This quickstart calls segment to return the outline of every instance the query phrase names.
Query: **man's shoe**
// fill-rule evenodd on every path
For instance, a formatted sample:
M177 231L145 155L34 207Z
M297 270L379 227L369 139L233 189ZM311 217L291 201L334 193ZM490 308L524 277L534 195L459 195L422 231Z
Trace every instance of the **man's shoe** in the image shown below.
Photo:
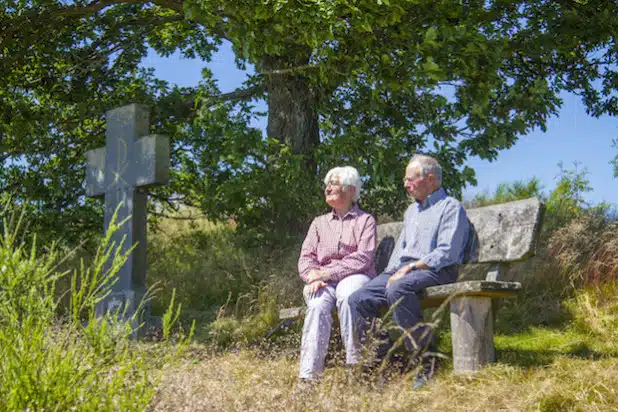
M412 389L418 390L425 386L428 381L432 379L436 372L438 368L438 357L432 356L427 358L422 361L421 369L415 377L413 381Z

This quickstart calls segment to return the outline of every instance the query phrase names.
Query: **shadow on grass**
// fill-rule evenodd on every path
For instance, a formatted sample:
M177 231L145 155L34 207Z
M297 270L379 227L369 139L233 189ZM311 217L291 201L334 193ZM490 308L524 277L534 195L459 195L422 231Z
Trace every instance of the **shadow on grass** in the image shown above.
M499 363L501 363L524 368L538 366L544 366L552 364L557 358L566 356L572 358L591 360L597 360L608 356L592 349L585 343L579 342L564 350L539 350L512 348L497 350L496 354Z
M563 329L574 320L563 303L573 296L576 291L562 268L552 263L544 248L540 248L537 255L524 262L518 262L510 265L510 269L500 279L501 281L520 282L523 288L516 298L510 299L493 299L492 304L494 309L495 323L494 330L496 334L505 335L516 335L528 332L531 328L538 327L553 329ZM484 279L489 265L467 265L462 271L459 278L464 280Z
M495 321L494 330L496 334L507 335L515 335L527 332L533 327L541 327L549 329L562 329L573 321L572 315L566 308L563 303L565 299L564 295L559 296L553 295L543 294L538 293L525 293L517 299L506 300L506 299L494 301Z

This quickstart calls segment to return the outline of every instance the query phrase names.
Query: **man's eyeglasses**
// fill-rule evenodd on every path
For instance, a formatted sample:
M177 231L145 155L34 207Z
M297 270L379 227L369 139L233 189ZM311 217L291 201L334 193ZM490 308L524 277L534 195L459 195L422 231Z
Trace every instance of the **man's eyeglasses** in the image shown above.
M412 183L416 181L424 179L423 178L423 176L418 176L414 177L404 177L403 180L404 185L408 183Z

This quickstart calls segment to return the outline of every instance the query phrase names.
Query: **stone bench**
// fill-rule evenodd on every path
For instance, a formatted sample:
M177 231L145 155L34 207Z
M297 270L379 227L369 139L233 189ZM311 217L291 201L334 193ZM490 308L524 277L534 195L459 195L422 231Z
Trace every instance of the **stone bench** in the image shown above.
M464 280L454 283L427 288L422 295L422 307L426 308L439 306L449 299L453 350L453 367L456 374L474 373L487 363L496 361L493 338L494 318L492 308L492 299L516 297L521 288L520 282L506 282L500 280L506 272L509 263L527 260L534 255L537 237L539 232L543 207L542 203L536 198L467 210L471 226L471 231L464 263L486 263L490 264L485 280ZM403 225L402 221L377 226L378 247L376 255L376 265L377 273L381 273L386 266ZM304 307L281 309L279 316L282 321L302 318L304 314Z

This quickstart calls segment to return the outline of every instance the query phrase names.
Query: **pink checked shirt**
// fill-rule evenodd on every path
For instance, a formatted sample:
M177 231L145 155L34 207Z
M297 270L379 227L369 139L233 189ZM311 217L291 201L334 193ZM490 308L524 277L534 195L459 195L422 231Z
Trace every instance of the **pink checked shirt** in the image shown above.
M298 264L298 268L301 279L306 283L309 272L314 269L323 269L329 272L331 282L337 282L349 275L362 273L371 277L375 276L376 229L375 218L361 210L356 204L342 219L334 211L315 218L303 243Z

